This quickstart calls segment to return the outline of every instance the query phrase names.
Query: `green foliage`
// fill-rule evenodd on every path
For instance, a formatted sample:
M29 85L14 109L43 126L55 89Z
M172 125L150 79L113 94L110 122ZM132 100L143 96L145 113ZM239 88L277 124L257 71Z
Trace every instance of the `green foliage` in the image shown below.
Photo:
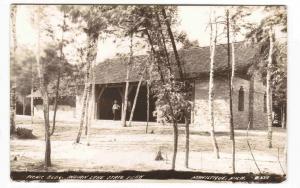
M274 55L274 60L272 72L272 82L273 96L273 100L278 104L283 104L287 102L287 44L285 43L276 43L275 47L273 57Z
M269 43L270 39L268 33L271 28L277 34L285 35L287 31L287 15L285 6L267 6L264 10L269 14L255 27L245 36L253 42L260 42L261 44L260 59L262 60L256 65L256 69L262 74L262 79L265 83L265 78L267 70L267 63L269 52ZM283 40L277 39L275 35L273 40L275 40L273 54L272 53L273 60L271 68L271 86L273 93L273 101L278 104L286 103L287 89L287 43L285 39Z
M162 14L162 7L158 6L146 6L144 7L136 7L136 13L141 21L140 24L141 32L141 36L145 38L151 48L149 70L150 78L156 78L160 76L159 80L155 79L151 80L151 91L157 99L156 105L162 112L166 118L172 122L179 120L183 112L189 109L190 103L189 99L190 96L188 92L190 89L184 81L179 81L175 70L178 69L176 62L171 60L168 48L171 42L169 34L167 30L167 20L173 26L177 22L176 15L177 9L174 7L164 7L167 13L166 20ZM175 40L177 40L177 35L175 35Z
M58 47L56 46L51 46L45 50L45 56L41 58L41 62L44 66L45 69L47 73L45 76L45 83L47 86L48 92L50 96L54 96L55 95L57 75L58 69L61 68L61 80L60 84L59 91L60 96L75 96L75 91L76 89L74 81L75 76L78 76L77 73L78 72L76 67L77 66L69 64L64 58L60 63L60 58L57 52L58 52Z
M84 6L78 5L74 5L69 7L69 12L72 18L73 22L77 23L79 22L82 26L83 31L91 38L95 40L97 40L100 35L104 33L109 32L108 27L111 21L113 20L115 12L114 11L115 6L111 6L107 5L104 6L100 5L88 5Z
M16 91L18 96L23 96L23 97L29 94L30 94L31 88L32 78L34 82L37 78L36 77L36 69L34 64L35 60L36 59L32 56L29 56L20 63L16 64L15 66L16 72L14 72L16 76Z
M77 79L82 79L82 75L78 74L78 71L75 65L69 64L65 59L62 61L62 65L59 64L59 57L57 51L58 46L50 46L44 50L45 56L40 58L41 64L43 64L47 74L43 76L45 76L45 84L47 85L50 96L55 94L55 90L56 84L57 72L61 65L62 70L60 89L59 93L63 96L75 96L75 89L74 78L77 77ZM34 90L37 90L39 84L37 80L36 65L36 61L33 52L28 52L25 57L22 58L19 63L15 64L13 73L16 77L17 91L18 95L24 97L30 94L31 90L32 78L33 82Z
M194 41L189 40L187 34L184 32L182 32L178 34L176 38L178 40L176 41L182 44L182 48L184 49L188 49L196 47L199 47L199 43L198 40L192 40Z

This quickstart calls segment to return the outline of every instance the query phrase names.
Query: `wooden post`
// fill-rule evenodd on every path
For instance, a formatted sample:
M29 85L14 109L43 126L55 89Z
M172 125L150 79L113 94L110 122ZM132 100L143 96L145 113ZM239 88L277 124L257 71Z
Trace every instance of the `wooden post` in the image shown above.
M137 101L137 100L139 93L140 88L143 78L144 74L146 70L145 68L141 76L137 87L135 96L131 111L129 121L128 126L131 126L131 124L133 117Z
M97 101L98 98L96 96L96 92L94 95L94 100L93 98L94 102L94 107L93 105L94 109L93 107L94 113L94 118L92 119L96 120L97 118L97 113L98 107L97 103L98 99ZM97 88L95 84L95 93L97 90Z
M122 101L121 108L121 120L123 118L123 114L124 104L124 92L125 88L123 85L121 89L119 88L118 87L118 91L121 97L121 103Z
M97 98L95 100L95 119L98 119L98 115L97 115L101 108L99 107L98 109L98 102L96 101L100 101L101 97L107 86L108 85L103 85L105 86L100 87L100 91ZM100 120L100 115L99 118Z

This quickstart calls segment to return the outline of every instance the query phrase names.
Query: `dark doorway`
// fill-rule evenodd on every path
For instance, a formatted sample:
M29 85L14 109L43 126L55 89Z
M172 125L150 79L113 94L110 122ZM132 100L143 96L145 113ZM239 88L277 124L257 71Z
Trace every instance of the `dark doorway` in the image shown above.
M117 104L120 106L120 110L117 111L116 116L116 120L120 120L121 118L121 112L122 102L120 94L121 93L117 90L120 88L106 88L103 93L99 100L98 102L97 100L97 119L111 120L113 119L113 115L112 108L114 100L117 100Z
M107 87L103 92L100 98L97 102L97 119L108 120L112 120L113 118L112 107L114 99L115 101L116 99L121 108L120 109L117 113L116 120L120 120L121 119L121 115L122 101L120 93L121 89L120 87ZM146 86L141 86L138 97L137 101L133 118L133 121L147 121L147 91ZM150 95L149 100L149 121L154 122L156 121L156 119L153 115L153 111L155 110L155 100L152 95ZM128 98L129 104L130 102L132 107L134 100L134 99L136 92L137 86L134 86L129 94ZM130 114L131 111L128 109L126 117L127 120L129 120Z
M147 121L147 90L146 86L141 86L140 89L136 104L135 111L133 117L133 121ZM150 93L149 102L149 121L153 122L156 121L155 117L153 116L153 112L155 109L155 101L152 95ZM136 93L137 86L134 86L128 98L131 103L132 104L133 104L135 95ZM129 119L130 114L129 112L128 119Z

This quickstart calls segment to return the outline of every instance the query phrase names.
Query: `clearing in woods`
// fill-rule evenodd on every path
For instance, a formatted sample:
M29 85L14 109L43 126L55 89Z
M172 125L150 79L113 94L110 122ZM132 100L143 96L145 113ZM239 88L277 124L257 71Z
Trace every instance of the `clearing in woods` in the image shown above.
M171 164L173 141L173 137L172 126L167 126L149 125L148 135L145 132L145 127L142 122L139 125L130 127L121 127L119 121L98 121L92 125L90 132L90 146L86 146L86 137L83 133L80 144L74 144L78 129L78 122L71 122L58 121L56 127L55 133L51 138L51 152L52 166L47 171L66 171L70 170L74 171L110 171L115 172L125 170L135 170L139 171L158 170L166 170L171 169ZM179 128L179 144L177 157L176 170L227 173L231 173L231 143L228 133L222 132L216 133L220 151L220 159L215 159L212 149L209 134L198 130L197 127L190 127L190 156L189 169L184 167L185 147L185 129L183 126ZM28 117L21 116L17 116L17 127L27 127L33 130L33 134L37 136L36 140L11 138L10 146L11 146L10 158L12 171L44 171L43 164L45 146L44 139L44 127L41 120L35 120L35 124L31 125ZM273 139L273 149L267 147L267 130L249 130L249 140L258 165L262 172L270 173L283 174L286 170L285 154L284 150L286 137L286 129L274 128ZM247 146L246 137L246 130L236 130L236 172L240 173L247 172L258 173ZM158 161L155 160L156 154L160 149L164 160ZM282 169L278 161L278 153Z

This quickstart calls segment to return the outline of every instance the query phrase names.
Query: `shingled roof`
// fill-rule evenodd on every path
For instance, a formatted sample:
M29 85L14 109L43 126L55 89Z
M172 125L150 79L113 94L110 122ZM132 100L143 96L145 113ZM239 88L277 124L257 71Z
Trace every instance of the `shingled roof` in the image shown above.
M210 51L209 47L197 47L199 48L183 49L179 50L179 54L182 61L183 67L183 71L187 78L196 78L204 75L208 75L210 67ZM96 74L95 82L97 84L118 83L125 82L126 74L126 60L119 58L112 58L114 59L109 59L97 65L95 70ZM256 61L259 54L260 46L259 44L246 45L246 43L240 42L235 44L235 61L236 65L235 67L236 73L241 75L246 74L250 66ZM215 67L215 72L221 75L227 71L227 45L224 44L216 46ZM129 81L131 82L138 81L140 77L139 75L139 71L130 71ZM142 64L145 63L148 56L144 55L142 56L135 56L135 62L138 62ZM174 61L173 55L171 55L171 59ZM134 70L132 66L130 70Z

